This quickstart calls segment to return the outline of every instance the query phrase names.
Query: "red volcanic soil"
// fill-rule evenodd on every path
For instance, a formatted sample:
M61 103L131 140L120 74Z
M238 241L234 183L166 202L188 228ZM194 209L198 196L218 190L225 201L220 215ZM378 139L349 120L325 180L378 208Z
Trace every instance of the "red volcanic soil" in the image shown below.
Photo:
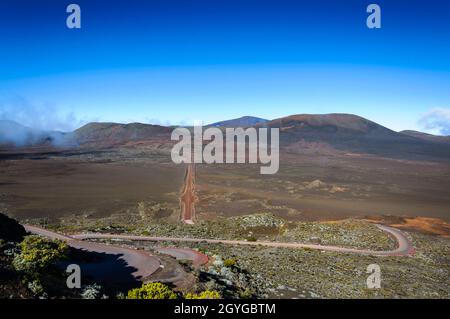
M366 218L367 221L387 224L393 227L411 231L416 231L427 234L436 235L447 237L450 237L450 223L438 218L424 217L408 217L386 216L381 216L375 217Z
M193 164L189 164L187 167L184 188L181 197L182 219L185 223L190 224L194 224L195 214L195 209L194 205L195 201L195 170Z

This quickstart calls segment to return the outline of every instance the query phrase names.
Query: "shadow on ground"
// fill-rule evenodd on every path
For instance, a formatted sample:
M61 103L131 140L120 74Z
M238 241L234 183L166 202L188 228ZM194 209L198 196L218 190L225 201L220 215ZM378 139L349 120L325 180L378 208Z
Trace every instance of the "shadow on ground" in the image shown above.
M60 263L60 266L64 269L71 264L76 264L80 266L81 274L81 283L83 287L87 283L97 283L108 289L125 292L130 289L141 285L140 276L136 277L132 274L137 271L137 269L128 265L126 261L122 259L123 254L111 254L87 251L82 249L71 249L69 259Z

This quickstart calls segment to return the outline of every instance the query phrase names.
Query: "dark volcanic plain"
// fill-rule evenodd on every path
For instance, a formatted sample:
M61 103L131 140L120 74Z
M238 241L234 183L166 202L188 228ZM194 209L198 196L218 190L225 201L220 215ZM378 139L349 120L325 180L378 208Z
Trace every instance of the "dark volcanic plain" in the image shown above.
M167 161L167 157L144 151L138 148L106 150L102 152L91 151L69 152L58 152L48 155L36 153L32 155L16 155L12 158L0 161L0 201L10 214L20 219L46 218L51 221L62 216L73 215L83 215L88 217L97 218L118 214L134 213L141 202L159 203L173 209L177 209L179 192L183 183L184 167L175 165ZM170 215L172 210L163 213Z
M231 165L225 166L197 165L197 188L200 200L197 206L197 216L206 218L218 215L229 216L268 211L290 220L323 220L380 215L437 217L450 221L450 168L447 163L437 162L412 161L365 156L350 155L342 156L323 156L282 154L280 161L280 170L276 175L270 176L259 175L259 167L254 167Z

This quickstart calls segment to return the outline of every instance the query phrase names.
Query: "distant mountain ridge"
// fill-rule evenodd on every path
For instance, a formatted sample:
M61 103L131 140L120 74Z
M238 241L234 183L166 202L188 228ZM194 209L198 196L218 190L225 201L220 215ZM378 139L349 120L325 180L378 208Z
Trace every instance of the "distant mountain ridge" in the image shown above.
M239 118L228 120L217 122L210 124L207 126L222 127L248 127L255 126L255 125L268 122L269 120L257 117L249 116L244 116Z
M450 146L449 137L438 136L414 131L397 132L362 117L351 114L336 113L334 114L300 114L269 120L247 116L226 121L217 122L210 125L221 128L232 127L276 127L280 129L280 146L287 151L301 152L310 145L317 145L319 154L323 148L327 149L329 154L333 154L333 149L339 152L350 153L371 154L381 156L411 159L420 158L434 158L450 160ZM24 147L31 145L62 145L66 147L87 147L92 149L124 145L130 142L137 142L146 141L150 143L156 142L160 144L171 143L170 136L174 127L137 123L124 124L116 123L89 123L70 133L36 131L13 122L0 121L0 144L11 143L14 139L22 141L15 146Z

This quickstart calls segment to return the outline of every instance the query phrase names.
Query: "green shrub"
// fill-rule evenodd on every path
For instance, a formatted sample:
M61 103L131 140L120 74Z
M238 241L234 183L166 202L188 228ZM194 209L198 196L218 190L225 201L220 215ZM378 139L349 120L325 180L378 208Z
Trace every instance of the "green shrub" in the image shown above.
M246 289L239 292L239 298L244 299L249 299L253 297L253 292L248 288L246 288Z
M228 258L223 261L224 266L228 268L230 268L236 265L236 260L232 258Z
M220 299L221 297L220 293L218 291L210 290L205 290L199 294L189 293L185 295L185 299Z
M16 270L30 273L41 272L54 262L63 259L67 256L68 248L67 244L59 240L49 240L35 235L26 236L19 245L20 253L14 256L13 264Z
M28 288L33 294L37 296L41 296L45 293L44 290L44 289L40 281L41 280L36 279L28 283Z
M143 284L142 287L133 289L128 291L127 299L176 299L177 295L166 285L158 282Z

